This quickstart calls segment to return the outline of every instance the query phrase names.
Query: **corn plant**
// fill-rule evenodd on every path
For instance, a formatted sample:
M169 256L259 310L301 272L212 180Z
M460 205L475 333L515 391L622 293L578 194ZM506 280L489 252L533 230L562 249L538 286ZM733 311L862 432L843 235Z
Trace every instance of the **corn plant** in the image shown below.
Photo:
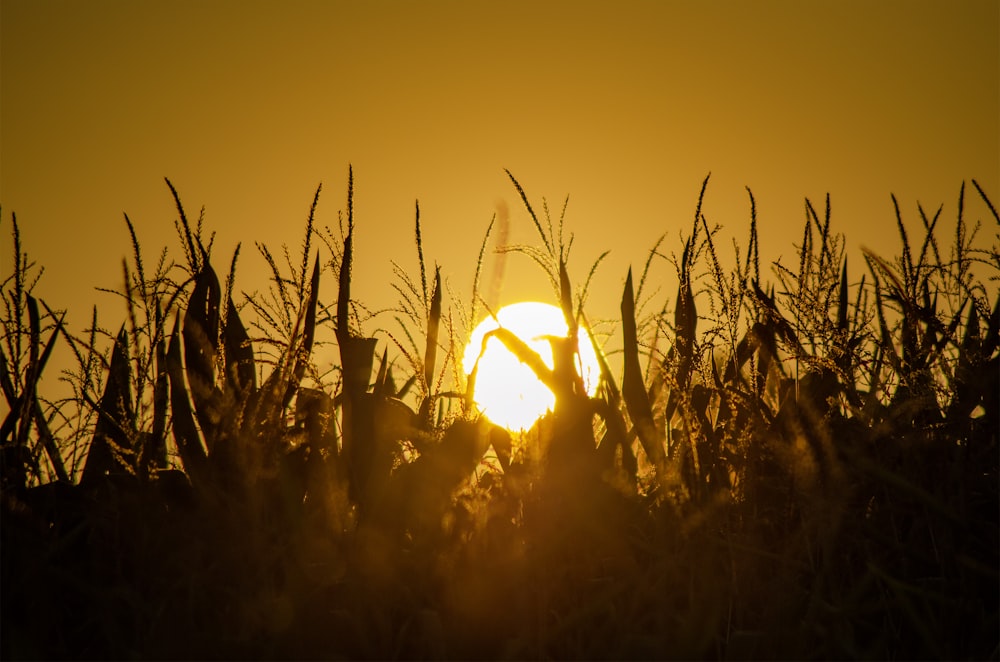
M51 480L68 481L69 475L38 392L38 383L62 328L63 315L56 315L44 305L46 314L41 316L38 301L31 293L42 274L22 250L16 216L11 216L14 252L13 273L0 284L4 292L3 336L0 351L0 384L8 409L0 428L0 483L5 491L23 492L27 487ZM31 435L32 426L37 429L37 435ZM43 333L49 334L43 346Z
M351 296L356 232L353 170L349 170L346 210L335 229L318 226L319 187L311 202L299 254L256 246L271 275L266 291L236 295L238 246L223 282L201 217L192 225L172 184L182 259L175 263L164 250L148 271L132 221L126 217L134 254L123 265L125 322L110 332L93 317L81 336L31 292L40 273L23 252L14 218L15 269L5 280L0 384L7 407L0 430L4 654L10 657L54 656L265 657L987 657L996 652L997 468L1000 299L995 290L1000 250L981 248L981 225L967 221L974 198L1000 227L1000 217L981 186L959 192L957 228L944 251L939 218L918 205L919 243L894 198L901 256L893 260L865 251L863 275L846 254L828 196L821 211L807 199L796 263L762 272L758 254L758 217L751 191L749 238L724 269L723 230L702 212L709 179L704 180L689 229L673 254L660 238L639 271L627 270L619 306L621 374L613 372L606 344L589 334L600 364L600 386L592 397L580 379L578 336L601 255L574 289L565 203L555 224L543 199L541 216L518 180L507 172L541 245L500 248L526 256L543 270L570 330L551 339L553 367L506 328L487 334L515 353L556 396L555 408L526 435L527 449L513 449L510 434L481 417L472 398L479 368L464 376L457 360L480 310L492 311L478 288L493 219L483 241L469 299L453 294L443 265L427 266L419 204L415 208L416 270L393 264L395 309L373 312ZM52 403L39 394L39 379L57 342L67 342L76 359L71 399ZM336 342L340 360L323 373L312 358L316 346ZM673 269L678 287L669 299L652 272L663 262ZM482 464L491 447L499 462Z

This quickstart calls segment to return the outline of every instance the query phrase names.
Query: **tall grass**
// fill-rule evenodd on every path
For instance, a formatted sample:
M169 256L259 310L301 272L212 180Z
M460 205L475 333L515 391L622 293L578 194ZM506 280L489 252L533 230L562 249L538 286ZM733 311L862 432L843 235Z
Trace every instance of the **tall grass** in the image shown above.
M490 657L509 658L816 657L943 658L998 656L998 399L1000 372L1000 248L981 248L972 202L992 229L1000 218L980 184L959 193L955 235L939 236L939 218L919 208L920 240L895 206L901 254L891 259L866 251L864 270L849 264L827 197L822 213L807 199L796 264L776 263L767 277L760 268L755 198L749 191L750 228L727 269L720 227L702 213L708 177L677 255L657 241L637 278L627 272L618 322L622 372L615 375L603 344L592 338L602 369L598 394L587 396L577 369L577 329L587 322L587 294L603 255L580 278L569 262L573 238L542 203L543 216L509 172L541 245L512 247L539 264L570 327L566 338L552 338L553 368L505 328L491 331L556 393L556 408L528 433L528 449L515 453L508 433L479 415L471 396L478 373L462 374L458 359L481 309L493 313L479 285L493 222L484 237L470 294L456 296L425 254L418 204L415 209L416 270L393 264L396 308L373 312L351 296L356 231L351 172L337 228L318 226L319 187L312 201L298 254L256 246L271 275L267 291L236 294L238 247L221 282L201 217L192 225L172 184L181 261L162 250L150 272L132 221L125 217L134 253L123 264L124 321L115 333L99 325L96 309L81 337L69 332L66 311L54 311L31 294L42 271L26 257L13 214L14 267L5 279L0 385L8 408L1 429L4 657ZM57 342L67 343L75 357L71 399L51 403L38 392L39 379ZM675 269L677 290L668 298L650 274L660 261ZM313 359L318 344L335 343L340 360L325 372Z

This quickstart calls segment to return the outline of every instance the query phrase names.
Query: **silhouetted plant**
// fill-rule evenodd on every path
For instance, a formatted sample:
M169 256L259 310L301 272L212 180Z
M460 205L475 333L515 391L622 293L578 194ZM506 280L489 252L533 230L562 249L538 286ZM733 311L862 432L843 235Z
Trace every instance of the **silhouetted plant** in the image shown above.
M271 274L267 291L234 298L238 246L222 284L199 218L193 229L172 184L183 263L174 265L165 249L149 273L131 219L132 261L123 264L126 319L116 334L100 328L95 311L82 339L66 330L66 320L31 295L40 273L24 254L13 216L14 268L5 281L0 385L9 410L1 425L4 656L476 657L985 657L996 653L997 490L1000 371L1000 248L980 249L961 188L956 233L944 254L937 232L941 209L930 218L918 204L924 234L918 250L896 204L902 256L889 261L866 250L867 274L852 277L828 196L822 216L807 199L797 267L775 263L773 285L760 274L755 198L750 191L750 236L727 272L720 248L722 231L703 214L707 176L679 256L654 245L636 282L629 268L620 301L621 377L611 368L610 351L590 333L602 372L596 396L588 395L579 372L578 332L601 255L576 290L571 284L565 204L555 227L543 201L544 224L518 181L508 172L542 244L499 248L527 255L543 269L570 330L551 339L553 367L506 328L486 334L501 341L556 394L556 407L525 435L526 450L513 452L510 434L481 417L471 397L479 371L464 376L457 360L482 308L479 275L493 223L483 239L468 306L425 261L419 205L414 223L419 277L394 263L395 310L372 313L350 295L355 252L354 179L349 170L346 212L335 230L316 227L320 188L312 200L299 256L256 245ZM39 378L60 335L76 356L71 399L49 403L38 392ZM678 284L672 305L650 292L652 267L662 260L673 266ZM340 362L322 373L312 355L319 343L336 341ZM978 182L972 184L998 226L1000 217ZM397 326L363 330L388 311ZM482 462L491 447L499 462Z

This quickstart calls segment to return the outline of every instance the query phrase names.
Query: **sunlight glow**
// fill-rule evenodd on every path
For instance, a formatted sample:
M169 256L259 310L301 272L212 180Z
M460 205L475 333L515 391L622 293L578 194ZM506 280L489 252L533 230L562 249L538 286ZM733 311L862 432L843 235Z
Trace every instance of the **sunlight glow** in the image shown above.
M490 338L479 364L474 400L488 419L512 431L527 430L555 404L555 396L535 375L529 367L521 362L496 338ZM514 333L539 354L548 367L553 368L551 345L542 336L565 336L569 330L559 307L537 302L521 302L504 307L497 314L500 325ZM597 358L586 330L581 326L578 336L579 344L578 367L588 394L596 394L600 373ZM487 332L498 328L497 321L490 316L476 327L464 353L463 366L466 376L471 373Z

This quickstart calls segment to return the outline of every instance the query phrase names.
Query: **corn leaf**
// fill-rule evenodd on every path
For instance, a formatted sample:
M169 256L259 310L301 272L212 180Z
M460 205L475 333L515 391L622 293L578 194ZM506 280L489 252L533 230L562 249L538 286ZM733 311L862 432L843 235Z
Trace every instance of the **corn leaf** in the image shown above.
M227 310L226 321L223 330L226 376L226 387L236 403L241 402L255 391L257 387L256 370L253 349L249 336L230 297L227 302Z
M210 448L214 441L221 417L218 407L215 382L215 369L218 346L219 324L220 286L215 273L208 261L204 259L201 270L197 275L184 317L182 329L186 374L196 415Z
M434 288L431 300L427 324L427 333L424 366L424 380L428 395L432 387L434 375L440 323L441 317L442 299L440 269L436 268Z
M199 437L184 381L184 370L181 358L181 348L180 317L177 317L165 357L166 370L169 378L173 436L184 468L195 484L205 477L207 465L207 454Z
M636 429L639 439L648 458L653 465L659 467L666 457L654 423L652 410L642 378L642 373L639 360L635 314L635 307L632 272L630 267L628 273L621 303L621 308L624 350L624 371L622 383L622 393L630 417Z
M81 484L89 485L101 480L104 476L135 472L133 441L135 437L131 389L131 366L125 325L123 324L114 344L107 385L98 406L99 416L81 479Z

